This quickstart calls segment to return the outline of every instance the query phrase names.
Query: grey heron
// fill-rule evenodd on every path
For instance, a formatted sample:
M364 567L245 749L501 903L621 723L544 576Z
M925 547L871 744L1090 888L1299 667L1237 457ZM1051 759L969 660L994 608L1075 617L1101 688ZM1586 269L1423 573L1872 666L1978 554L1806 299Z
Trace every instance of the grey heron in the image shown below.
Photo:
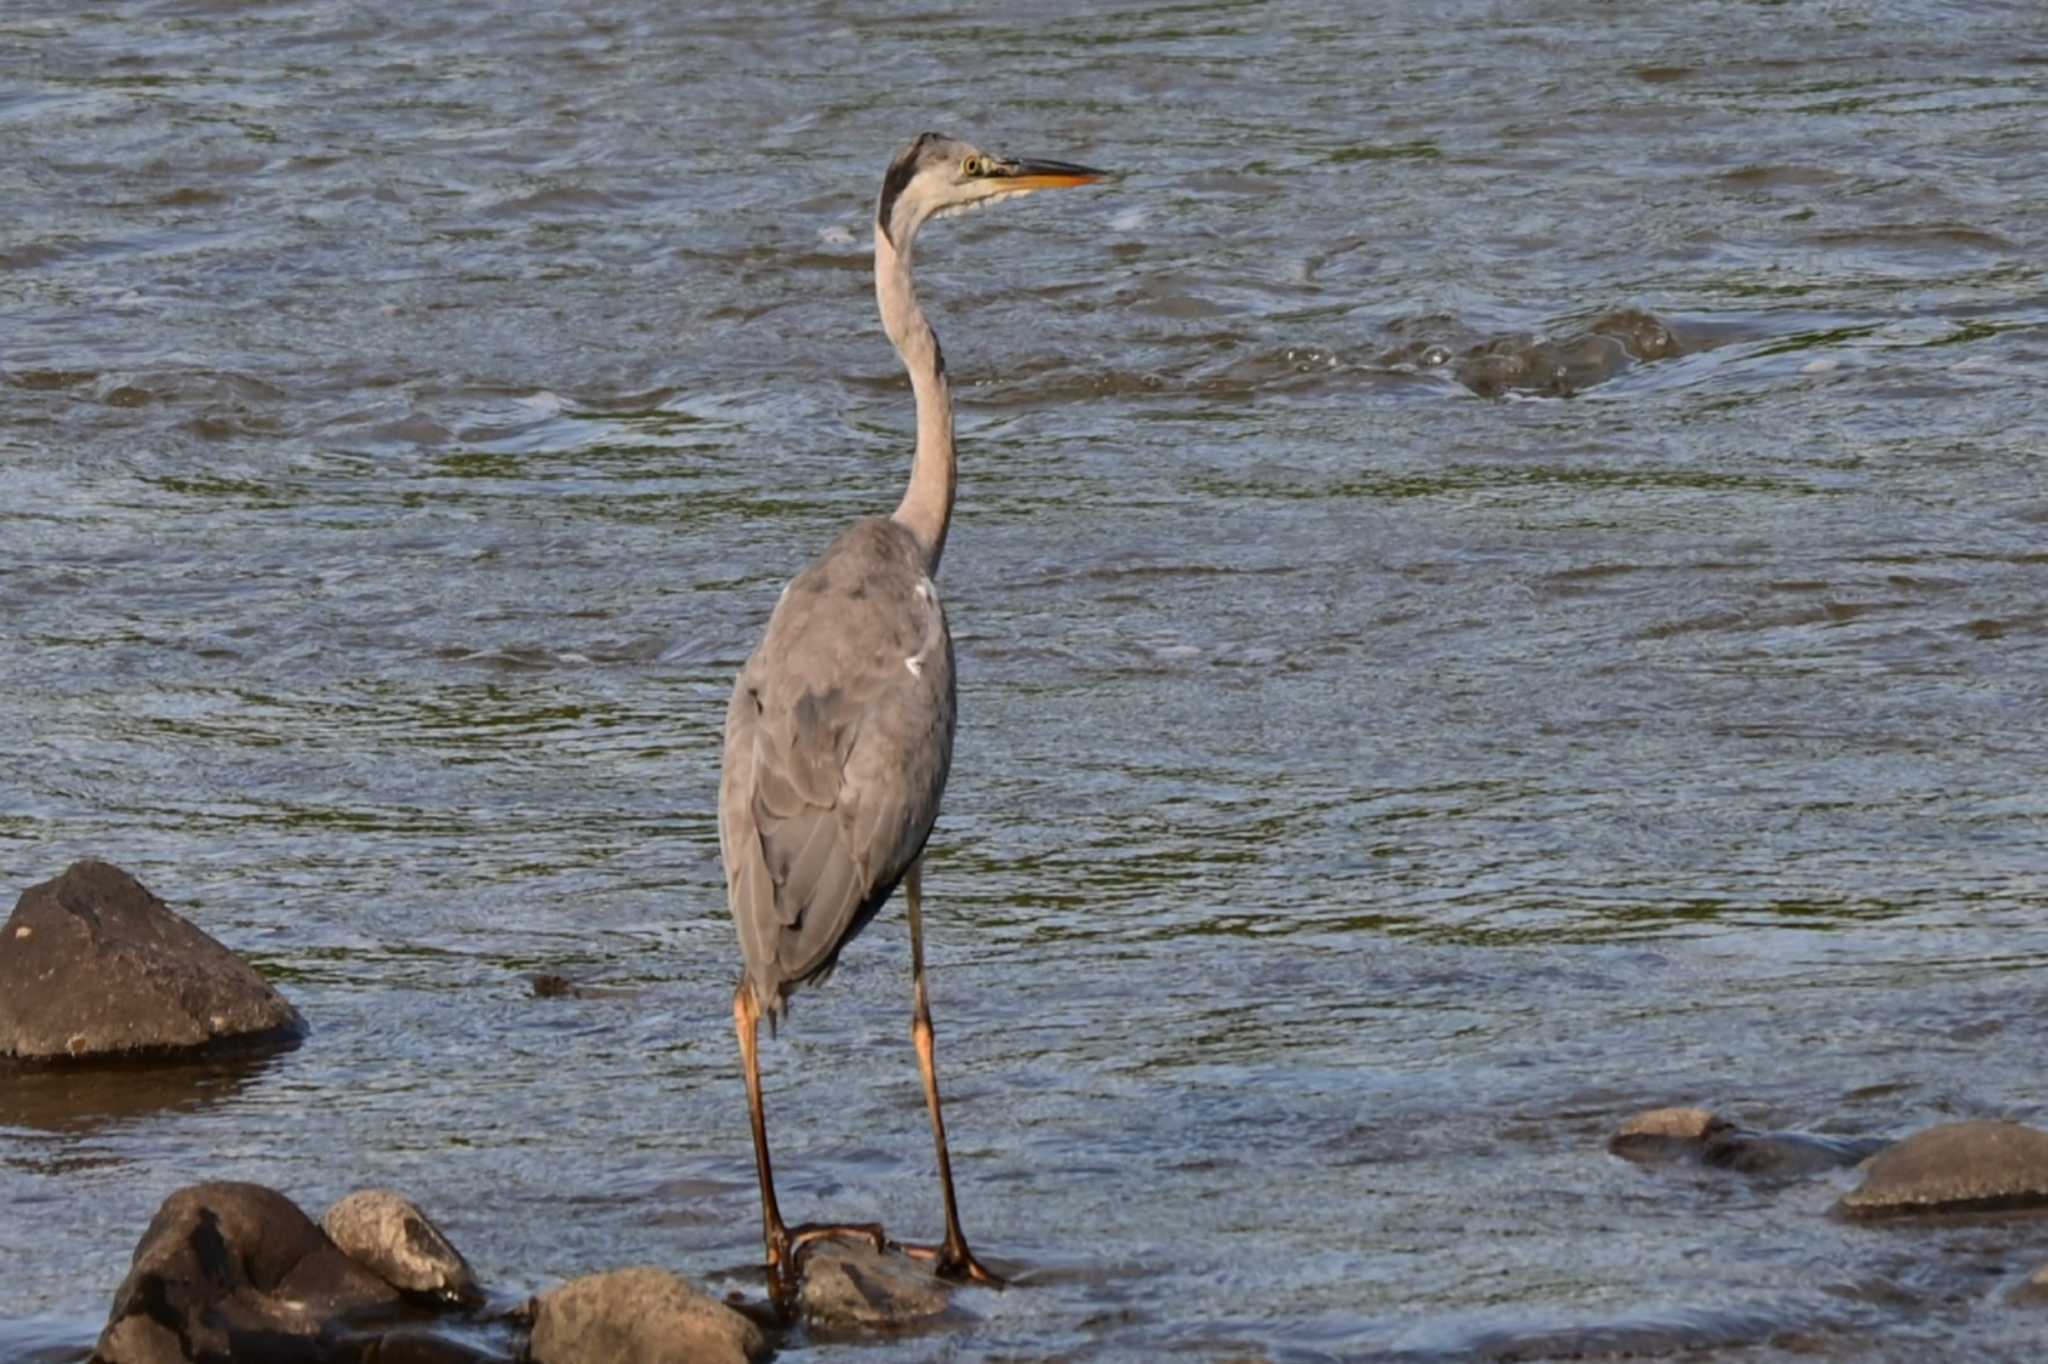
M906 892L912 963L912 1033L935 1143L946 1225L941 1247L915 1252L935 1259L940 1274L990 1284L1000 1282L974 1258L961 1229L942 1118L923 960L921 865L949 772L956 715L953 649L935 582L956 495L956 459L951 398L940 344L914 296L911 250L918 231L932 218L1032 192L1093 183L1105 173L1067 162L1009 159L930 132L900 151L884 175L875 213L875 288L882 324L909 374L916 405L916 444L908 485L893 515L857 520L784 589L758 646L738 674L727 713L719 810L720 850L745 963L733 1011L746 1082L771 1290L779 1301L798 1278L803 1247L819 1237L858 1233L883 1243L880 1227L786 1226L774 1195L758 1057L758 1026L764 1013L773 1025L794 989L829 975L841 951L902 884Z

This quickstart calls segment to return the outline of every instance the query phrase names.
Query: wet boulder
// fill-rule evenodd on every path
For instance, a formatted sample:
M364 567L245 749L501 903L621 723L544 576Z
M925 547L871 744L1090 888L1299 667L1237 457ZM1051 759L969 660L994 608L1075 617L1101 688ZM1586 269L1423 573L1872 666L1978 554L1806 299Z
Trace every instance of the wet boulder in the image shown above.
M341 1355L347 1317L401 1303L400 1292L343 1253L289 1198L265 1186L217 1181L188 1187L168 1197L140 1240L97 1347L96 1358L106 1364L168 1364L197 1359L260 1359L285 1364L325 1361Z
M400 1291L450 1303L475 1305L483 1300L472 1268L429 1217L410 1200L392 1190L372 1189L355 1191L332 1205L322 1217L321 1228L340 1250Z
M1706 1109L1695 1107L1667 1107L1639 1113L1625 1120L1609 1147L1618 1154L1655 1150L1667 1143L1695 1144L1732 1129L1735 1125Z
M894 1329L929 1322L948 1313L951 1303L950 1286L935 1276L930 1267L893 1248L882 1252L864 1243L829 1241L810 1247L804 1258L798 1302L807 1318L823 1326L871 1329Z
M613 1271L577 1279L534 1299L530 1357L535 1364L650 1364L687 1359L696 1364L735 1364L766 1355L769 1345L761 1328L744 1315L664 1270L643 1267Z
M288 1042L303 1033L303 1020L287 1001L232 952L168 908L128 873L108 863L82 860L58 877L25 890L0 933L0 1058L47 1062L186 1052L226 1043Z
M1863 1183L1836 1203L1837 1212L1852 1217L1870 1218L1919 1214L1985 1212L2048 1207L2048 1132L2008 1121L1979 1120L1940 1125L1888 1146L1865 1163Z

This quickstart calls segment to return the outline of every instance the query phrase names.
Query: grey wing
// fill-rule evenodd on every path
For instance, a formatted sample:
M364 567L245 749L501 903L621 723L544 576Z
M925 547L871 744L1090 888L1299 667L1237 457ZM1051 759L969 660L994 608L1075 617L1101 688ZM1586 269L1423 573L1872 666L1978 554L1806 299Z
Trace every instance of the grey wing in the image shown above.
M910 618L886 629L846 630L850 617L824 613L788 620L779 608L762 647L741 673L729 707L719 822L731 903L756 999L772 1012L794 987L829 972L839 951L885 901L923 845L936 818L950 759L953 719L952 649L936 599L919 593Z

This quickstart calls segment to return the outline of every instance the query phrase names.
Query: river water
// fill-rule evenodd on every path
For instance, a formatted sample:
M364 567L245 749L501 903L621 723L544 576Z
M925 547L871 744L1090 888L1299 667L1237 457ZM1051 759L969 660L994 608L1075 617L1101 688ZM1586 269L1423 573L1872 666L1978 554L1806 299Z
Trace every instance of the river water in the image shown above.
M921 128L1123 171L1115 182L936 225L920 241L921 284L957 383L963 490L942 580L960 649L962 731L927 875L934 1009L967 1232L1016 1288L962 1297L973 1320L890 1351L953 1360L1520 1358L1626 1349L1732 1360L2039 1357L2045 1320L2003 1301L2048 1249L2027 1223L1868 1229L1827 1217L1850 1172L1771 1180L1624 1164L1604 1140L1635 1109L1702 1102L1753 1128L1878 1139L1964 1116L2048 1120L2048 413L2048 17L2034 4L1443 4L1212 3L979 7L425 4L7 3L0 16L0 878L9 896L87 854L116 861L271 976L312 1022L303 1047L260 1062L97 1081L0 1077L0 1357L73 1358L87 1349L155 1205L197 1179L257 1179L313 1208L364 1184L414 1193L502 1296L640 1262L756 1293L757 1204L728 1004L737 969L713 822L724 697L784 581L849 518L895 504L912 435L909 389L874 320L867 233L882 167ZM938 1189L908 1032L907 936L888 910L764 1050L785 1210L938 1236ZM1594 357L1493 383L1470 355ZM1590 341L1623 309L1676 347ZM867 1346L797 1334L785 1359L861 1359ZM604 988L542 999L536 972Z

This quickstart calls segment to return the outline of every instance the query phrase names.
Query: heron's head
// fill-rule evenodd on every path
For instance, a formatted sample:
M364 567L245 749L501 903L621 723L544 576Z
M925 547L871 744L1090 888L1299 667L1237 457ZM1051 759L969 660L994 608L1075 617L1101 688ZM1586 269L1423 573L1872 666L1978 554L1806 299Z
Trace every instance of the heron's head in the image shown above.
M894 160L884 178L877 206L877 227L898 250L905 249L925 221L1041 190L1086 185L1102 178L1107 172L1069 163L1038 159L1013 159L990 153L957 139L927 132L905 147Z

